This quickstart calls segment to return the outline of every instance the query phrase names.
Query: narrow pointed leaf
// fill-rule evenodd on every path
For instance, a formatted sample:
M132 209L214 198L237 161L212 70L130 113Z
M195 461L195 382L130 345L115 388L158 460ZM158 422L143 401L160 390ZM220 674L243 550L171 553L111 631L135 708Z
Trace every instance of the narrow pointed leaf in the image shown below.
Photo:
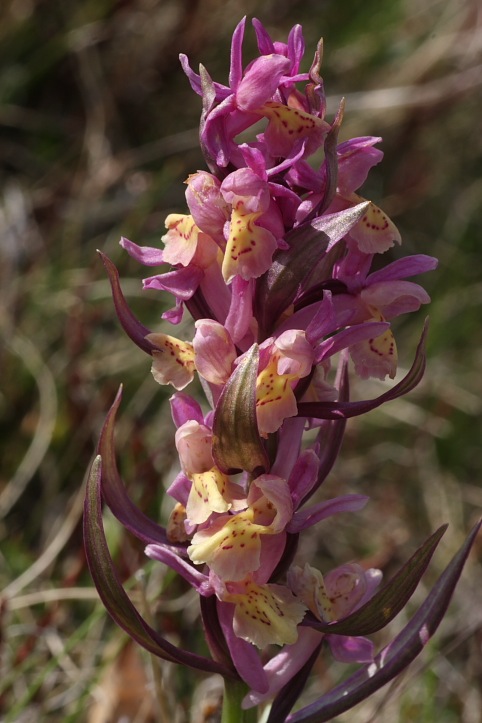
M285 576L295 557L298 547L299 537L300 537L299 533L287 533L285 547L282 555L275 569L271 575L269 581L271 583L275 583Z
M208 645L212 657L220 663L234 670L228 647L221 628L217 612L217 598L214 596L200 596L200 607L206 641Z
M256 315L263 335L268 337L281 315L294 301L300 290L305 290L311 277L316 273L317 284L324 280L320 275L320 264L337 242L342 239L363 215L369 202L365 202L346 210L320 217L300 226L288 233L285 239L289 246L287 250L276 253L270 268L257 282L255 299ZM331 266L325 271L329 275L331 271Z
M301 507L310 499L327 477L333 467L340 451L344 435L346 424L346 419L341 419L331 420L324 422L317 436L317 440L320 445L319 465L317 482L305 497L299 506ZM348 366L346 362L342 362L343 366L341 373L341 380L338 398L339 402L347 402L349 398L349 387Z
M259 434L256 415L256 381L258 372L259 350L257 345L253 345L240 362L224 387L216 408L213 425L213 455L216 463L221 470L228 474L243 470L251 473L256 470L267 471L269 467L268 458Z
M152 350L157 348L144 337L152 332L140 322L135 316L129 307L123 294L120 284L119 274L113 262L102 252L98 251L108 275L115 307L118 318L125 332L137 346L150 355Z
M328 419L345 419L366 413L380 406L384 403L395 399L408 393L418 385L424 374L426 363L426 340L428 329L428 322L426 322L417 348L415 358L411 368L404 378L392 388L375 399L352 402L337 401L333 402L302 402L298 404L298 416L307 418Z
M436 532L432 534L390 581L379 590L368 602L353 613L342 620L334 623L325 623L318 621L307 623L312 627L324 633L361 636L371 634L381 629L401 611L414 592L438 544L448 525L443 525Z
M178 648L167 641L148 625L131 602L119 580L108 548L103 528L100 487L102 461L99 454L94 461L88 481L84 509L84 540L87 560L93 580L105 607L116 623L128 633L137 643L156 656L171 662L175 662L200 670L219 673L232 678L232 673L223 666L209 659Z
M141 512L128 497L125 486L119 475L116 462L114 439L115 418L121 401L122 387L120 387L113 404L105 420L99 440L98 451L102 458L102 480L101 487L102 495L106 503L120 523L133 534L147 544L154 543L170 544L166 536L165 528L157 524Z
M324 723L348 710L390 681L411 663L423 649L438 627L443 618L473 543L481 526L482 520L472 530L464 544L443 573L413 618L395 639L378 654L372 663L364 666L342 683L310 705L287 717L286 723Z

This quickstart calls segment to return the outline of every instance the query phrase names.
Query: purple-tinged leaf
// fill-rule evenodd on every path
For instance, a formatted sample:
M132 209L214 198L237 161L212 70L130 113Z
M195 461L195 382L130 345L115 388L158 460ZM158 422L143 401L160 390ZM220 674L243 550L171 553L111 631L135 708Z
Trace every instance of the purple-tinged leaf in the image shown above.
M482 523L480 520L474 527L460 550L454 557L412 619L396 638L377 655L373 662L362 667L345 681L310 705L285 718L286 723L324 723L348 710L390 681L411 663L423 649L436 630L444 616L468 555Z
M317 620L306 622L309 626L327 634L337 634L349 636L361 636L371 634L379 630L389 623L403 608L412 595L425 571L436 548L448 525L443 525L425 541L389 582L380 589L370 600L357 610L340 621L332 623L326 623Z
M295 704L302 692L320 652L322 642L320 642L301 669L293 677L280 691L275 698L271 707L269 715L266 723L279 723L285 720L287 716Z
M217 611L217 599L215 595L207 597L203 596L200 597L200 606L204 629L205 638L211 654L214 659L228 668L233 669L234 675L234 668L226 641L221 628Z
M380 406L384 403L395 399L406 394L416 387L423 377L426 363L426 351L425 347L428 328L428 321L426 321L416 352L415 358L411 368L404 378L392 388L375 399L352 402L333 401L321 402L299 402L297 416L301 417L323 419L345 419L366 413Z
M332 278L334 265L344 254L346 245L343 238L329 246L329 250L319 258L318 262L304 280L303 286L298 289L293 303L293 307L296 311L307 303L305 301L299 306L300 299L312 298L314 303L322 300L325 289L334 293L340 288L337 280ZM318 222L322 222L324 216L313 220L311 225L316 229ZM312 290L315 287L318 291L312 294Z
M305 504L325 480L333 467L340 451L344 435L346 424L346 419L336 419L323 422L317 436L317 441L320 446L320 462L317 481L308 494L303 500L300 506ZM340 387L337 401L346 403L349 399L349 388L348 365L346 361L341 361L342 366L340 372Z
M116 414L120 404L122 392L122 387L120 387L113 404L107 416L102 429L98 446L98 453L102 458L102 473L101 488L103 499L119 522L138 538L147 544L152 543L170 544L166 536L165 528L157 524L141 512L129 498L118 471L115 457L114 432Z
M294 559L297 552L299 539L299 533L295 534L287 533L285 547L283 554L275 569L271 575L269 581L271 583L275 583L285 576Z
M148 625L131 602L119 580L108 548L103 528L100 487L102 458L98 455L93 463L87 485L84 509L84 539L87 560L92 577L102 602L113 619L131 637L140 645L153 654L165 660L208 672L217 673L230 678L235 677L231 671L218 663L202 656L178 648L167 641Z
M286 235L285 239L289 246L288 250L276 252L271 267L257 282L255 300L256 311L255 315L260 325L262 337L269 336L280 316L295 300L298 294L308 289L311 278L316 278L317 283L321 283L330 275L336 255L331 258L335 246L350 230L363 215L369 203L364 202L349 209L319 217L306 224L301 225ZM329 254L331 262L326 269L324 262Z
M116 312L120 322L125 332L136 345L148 354L151 354L152 350L157 348L145 338L151 331L140 322L135 316L129 307L124 296L120 285L119 274L113 262L102 252L98 251L108 275L111 287Z
M227 474L243 470L253 473L256 469L260 474L269 470L268 458L258 431L256 412L256 381L258 372L259 350L258 345L253 345L241 360L225 385L216 407L213 424L213 457L218 467Z

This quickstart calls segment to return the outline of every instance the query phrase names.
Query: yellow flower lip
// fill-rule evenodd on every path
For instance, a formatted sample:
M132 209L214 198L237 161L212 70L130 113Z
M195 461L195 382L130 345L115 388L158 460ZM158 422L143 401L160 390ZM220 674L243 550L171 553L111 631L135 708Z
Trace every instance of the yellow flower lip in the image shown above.
M182 341L172 336L161 333L150 333L145 338L152 343L156 348L152 353L153 358L152 371L155 380L160 384L171 384L175 389L180 390L184 388L193 380L195 371L194 354L194 349L192 343Z

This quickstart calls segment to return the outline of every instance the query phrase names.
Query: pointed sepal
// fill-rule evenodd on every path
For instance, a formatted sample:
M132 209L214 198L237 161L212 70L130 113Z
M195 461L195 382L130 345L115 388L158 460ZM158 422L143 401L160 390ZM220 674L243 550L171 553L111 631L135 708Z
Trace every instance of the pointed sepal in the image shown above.
M424 326L412 366L404 378L396 385L375 399L351 402L345 401L309 402L299 402L298 407L298 416L302 417L322 419L346 419L366 413L380 406L386 402L391 401L412 391L420 382L424 374L426 363L426 341L428 330L428 319Z
M98 446L98 453L102 458L102 468L101 491L103 499L114 515L124 527L146 544L155 543L170 544L164 527L160 526L141 512L128 497L125 486L119 474L116 463L114 437L116 415L121 401L122 390L121 386L107 415L102 429Z
M146 336L152 332L140 322L135 316L129 307L123 294L120 284L119 274L116 267L110 259L103 253L98 251L107 273L111 287L113 299L117 315L123 328L126 333L137 346L150 355L156 347L147 340Z

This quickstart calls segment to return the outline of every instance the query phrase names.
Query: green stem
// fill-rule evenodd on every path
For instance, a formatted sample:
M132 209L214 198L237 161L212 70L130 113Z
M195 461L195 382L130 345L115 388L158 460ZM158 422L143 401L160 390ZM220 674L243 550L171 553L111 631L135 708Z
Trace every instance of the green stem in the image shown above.
M248 710L243 710L241 706L242 700L248 690L248 686L242 681L225 680L222 716L221 723L257 723L256 707Z

